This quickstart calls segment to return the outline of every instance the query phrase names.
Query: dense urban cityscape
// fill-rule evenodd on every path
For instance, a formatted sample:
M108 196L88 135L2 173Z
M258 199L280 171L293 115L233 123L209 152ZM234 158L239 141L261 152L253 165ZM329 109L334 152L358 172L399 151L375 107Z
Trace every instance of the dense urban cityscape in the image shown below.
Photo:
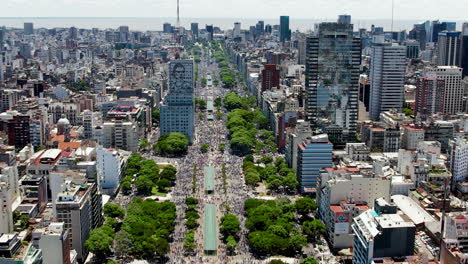
M366 28L354 24L351 15L338 15L336 21L311 24L308 31L292 30L290 16L282 15L272 25L260 19L255 25L246 25L239 21L227 29L215 24L181 24L177 0L177 21L154 26L155 30L140 31L123 24L117 28L40 27L34 22L25 22L16 27L0 25L0 264L168 263L251 264L380 264L468 264L468 23L431 18L403 31L376 24Z

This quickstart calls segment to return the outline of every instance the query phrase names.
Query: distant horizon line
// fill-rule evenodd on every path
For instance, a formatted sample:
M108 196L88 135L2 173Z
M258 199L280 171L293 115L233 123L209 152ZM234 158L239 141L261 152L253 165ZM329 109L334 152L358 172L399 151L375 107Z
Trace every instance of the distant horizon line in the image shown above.
M164 17L138 16L72 16L68 17L54 16L15 16L0 16L0 19L146 19L150 18L163 19L178 19L175 17L170 17L172 16ZM241 17L243 18L235 17L182 17L181 20L192 19L223 19L227 20L238 19L240 20L245 19L251 19L266 20L279 19L280 16L274 17L263 18L253 17ZM447 22L451 22L468 21L468 19L422 19L418 18L410 19L407 18L403 19L395 19L395 21L432 21L437 20ZM289 16L293 20L335 20L339 17L311 18L293 17ZM388 21L393 20L390 18L365 18L353 17L351 14L352 20L377 20Z

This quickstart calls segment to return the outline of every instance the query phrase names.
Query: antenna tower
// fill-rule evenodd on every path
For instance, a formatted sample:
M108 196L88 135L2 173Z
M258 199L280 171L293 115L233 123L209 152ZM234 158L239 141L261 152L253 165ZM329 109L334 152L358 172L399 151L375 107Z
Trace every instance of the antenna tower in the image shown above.
M391 31L393 35L394 20L394 0L392 0L392 14L391 27Z
M177 0L177 25L178 29L180 27L180 23L179 8L179 0Z

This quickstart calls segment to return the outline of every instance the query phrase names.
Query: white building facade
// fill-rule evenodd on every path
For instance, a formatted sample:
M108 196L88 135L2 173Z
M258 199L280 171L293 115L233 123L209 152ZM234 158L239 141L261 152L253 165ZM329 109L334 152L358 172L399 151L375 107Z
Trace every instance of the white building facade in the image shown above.
M382 36L377 36L374 40L371 56L370 79L371 84L370 93L370 117L375 120L379 119L381 112L387 111L393 109L402 110L404 99L404 87L406 67L406 47L384 41Z

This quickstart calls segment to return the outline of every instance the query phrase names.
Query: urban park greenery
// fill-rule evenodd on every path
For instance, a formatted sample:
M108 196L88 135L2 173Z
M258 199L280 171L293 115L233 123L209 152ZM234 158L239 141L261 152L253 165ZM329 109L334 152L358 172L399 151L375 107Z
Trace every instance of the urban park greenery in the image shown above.
M189 141L187 137L183 134L178 132L173 132L166 135L161 135L157 143L153 147L154 152L164 156L169 155L179 155L186 154L188 149Z
M253 199L249 199L244 202L244 209L247 217L246 226L249 231L248 236L249 244L253 253L259 256L277 255L294 256L301 253L303 247L307 245L307 240L296 226L298 222L294 206L288 199L267 200Z

